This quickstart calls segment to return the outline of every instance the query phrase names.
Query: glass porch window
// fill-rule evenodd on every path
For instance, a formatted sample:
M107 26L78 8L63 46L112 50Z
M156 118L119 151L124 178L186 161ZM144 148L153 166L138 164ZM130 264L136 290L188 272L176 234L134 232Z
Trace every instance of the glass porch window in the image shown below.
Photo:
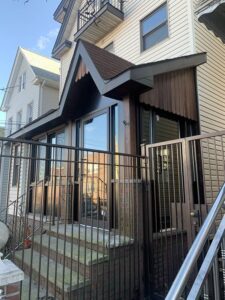
M88 218L92 223L93 220L106 221L108 217L108 202L107 200L108 196L107 187L108 183L107 166L107 161L108 155L100 152L96 150L104 151L108 151L108 116L107 112L102 114L86 120L83 123L83 147L87 149L93 149L97 151L94 151L84 151L82 161L82 171L81 169L83 183L82 186L82 218Z

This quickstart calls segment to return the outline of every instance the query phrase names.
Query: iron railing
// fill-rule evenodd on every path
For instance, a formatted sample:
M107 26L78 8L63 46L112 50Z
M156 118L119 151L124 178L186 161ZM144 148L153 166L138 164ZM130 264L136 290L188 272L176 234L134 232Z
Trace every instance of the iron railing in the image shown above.
M69 299L141 299L143 291L142 279L143 275L143 261L142 197L142 175L143 157L116 153L20 140L6 139L1 139L0 156L1 164L0 183L1 205L1 219L6 220L11 232L11 238L5 250L5 255L25 271L26 277L21 286L21 299Z
M215 133L170 141L144 146L143 147L143 153L146 157L146 169L147 199L144 203L144 220L145 278L145 285L149 293L155 296L160 296L165 297L183 262L192 244L212 206L218 193L225 181L225 131ZM218 212L215 224L219 224L224 213L223 207Z
M123 11L123 0L87 0L84 6L79 10L78 11L78 30L82 28L89 20L94 19L96 15L105 5L109 4L115 8L121 11Z
M0 146L1 169L0 178L1 206L7 216L12 238L16 243L11 245L8 252L10 256L28 275L22 286L21 295L40 297L50 296L59 299L142 299L147 295L165 297L208 213L213 204L218 193L225 181L225 131L143 146L142 156L137 156L58 145L8 139L1 139ZM204 250L211 242L224 213L221 207ZM195 271L189 280L185 292L192 286L193 280L199 269L200 259L195 266ZM23 194L25 201L20 201Z
M225 217L223 217L219 227L211 243L211 241L213 232L217 226L216 221L221 209L224 205L225 197L225 184L224 184L204 222L179 271L174 281L166 298L166 300L179 300L183 293L188 294L187 299L198 299L202 292L205 299L223 299L225 289L225 284L223 276L225 271L224 266L224 249L225 227ZM220 247L222 247L222 277L223 288L221 290L219 278L221 277L219 273L217 253ZM196 267L200 268L198 274L189 294L188 290L189 278L196 273ZM213 263L213 277L212 284L209 284L210 276L208 275ZM207 253L207 255L205 255L207 244L211 244ZM199 258L203 259L204 258L201 268L200 266ZM223 290L223 296L220 298L220 291Z

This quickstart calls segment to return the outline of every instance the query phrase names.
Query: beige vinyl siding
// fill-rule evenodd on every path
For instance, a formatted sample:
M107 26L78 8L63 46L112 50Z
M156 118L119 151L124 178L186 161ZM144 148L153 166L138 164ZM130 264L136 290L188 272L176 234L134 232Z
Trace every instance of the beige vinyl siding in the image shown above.
M215 131L225 129L225 57L225 46L219 38L218 38L201 23L197 19L196 15L194 16L195 36L195 44L196 52L207 52L207 63L199 67L197 71L197 77L200 114L201 132L203 133ZM194 0L194 8L196 8L197 0Z
M190 15L188 15L189 6L187 0L167 0L168 10L168 15L169 37L144 52L141 51L140 21L161 5L167 1L163 0L155 0L151 1L147 0L130 0L124 2L124 21L111 32L98 42L97 46L104 48L110 43L114 43L115 54L137 64L181 56L189 54L192 52L192 43L193 45L192 35L190 35ZM64 54L61 58L61 75L60 91L62 91L66 78L75 47L74 39L74 35L77 29L77 20L76 18L68 39L73 42L73 47ZM80 7L84 6L85 0L82 0Z
M156 0L152 1L146 0L142 0L138 1L126 1L124 4L124 13L125 11L124 21L119 26L100 41L97 45L101 47L107 46L110 42L114 43L115 54L137 64L185 55L190 53L192 46L192 39L190 33L190 26L187 12L188 8L187 0L182 0L178 1L172 0L167 0L168 11L168 15L169 37L152 47L143 52L141 50L140 21L165 2L164 0Z

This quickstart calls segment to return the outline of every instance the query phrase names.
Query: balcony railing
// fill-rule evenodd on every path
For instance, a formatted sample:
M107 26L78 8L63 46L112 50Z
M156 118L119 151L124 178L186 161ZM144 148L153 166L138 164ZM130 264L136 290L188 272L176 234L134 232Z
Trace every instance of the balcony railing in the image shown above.
M86 4L78 11L78 20L77 31L75 34L75 40L81 38L90 42L95 43L103 37L109 32L113 30L123 19L123 0L87 0Z
M78 30L82 28L87 22L95 17L98 11L104 7L102 6L109 4L120 11L123 11L123 1L121 0L87 0L86 4L79 10L78 15Z

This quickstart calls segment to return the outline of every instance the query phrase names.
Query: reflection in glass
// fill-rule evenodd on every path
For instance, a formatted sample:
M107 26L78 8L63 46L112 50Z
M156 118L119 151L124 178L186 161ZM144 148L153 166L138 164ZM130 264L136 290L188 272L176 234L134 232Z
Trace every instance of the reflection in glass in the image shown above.
M46 146L38 145L40 146L37 146L38 157L39 159L37 163L38 167L37 165L38 172L37 170L37 181L45 180L44 179L45 175L45 171L46 155ZM40 143L44 143L45 141L45 139L41 140L40 139Z
M83 182L82 187L82 217L90 220L90 222L97 221L106 221L108 217L107 214L108 210L107 201L108 194L107 187L107 154L90 151L86 151L83 153L82 168L82 178ZM106 113L85 121L83 128L84 134L83 138L84 142L84 148L91 149L101 150L105 151L108 150L108 134L107 115Z
M108 149L107 144L108 146L107 127L107 114L105 113L94 118L87 120L84 124L84 148L100 150L106 150Z

